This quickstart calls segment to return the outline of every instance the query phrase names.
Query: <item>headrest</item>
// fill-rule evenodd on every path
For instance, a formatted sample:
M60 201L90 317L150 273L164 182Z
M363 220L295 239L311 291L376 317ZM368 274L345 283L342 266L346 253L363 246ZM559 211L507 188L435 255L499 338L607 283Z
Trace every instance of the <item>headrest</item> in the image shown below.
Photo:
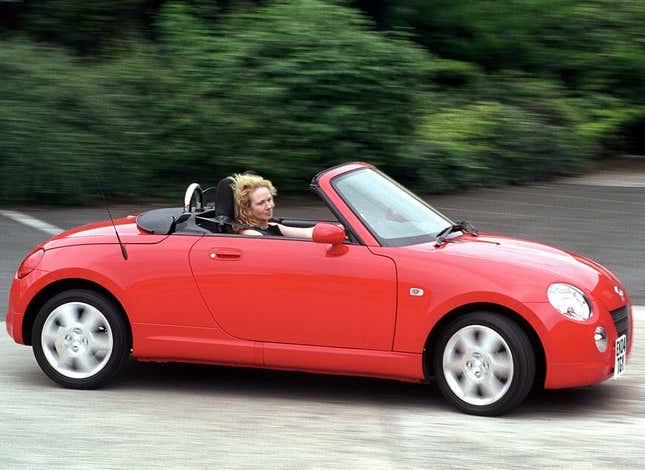
M219 180L216 189L215 217L224 216L233 219L235 215L234 196L232 188L234 181L233 177L229 176Z
M220 180L216 186L215 199L215 217L222 216L228 217L234 220L235 214L235 207L234 194L232 188L234 181L234 179L231 175ZM243 174L258 175L254 170L247 170L242 173Z

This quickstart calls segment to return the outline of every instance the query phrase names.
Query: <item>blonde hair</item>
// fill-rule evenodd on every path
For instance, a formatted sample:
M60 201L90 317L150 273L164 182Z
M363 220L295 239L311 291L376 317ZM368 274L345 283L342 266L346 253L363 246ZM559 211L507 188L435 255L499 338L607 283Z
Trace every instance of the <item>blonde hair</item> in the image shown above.
M255 226L258 224L258 220L252 215L251 206L250 194L257 189L263 187L267 189L273 197L277 194L277 190L270 181L258 175L248 174L233 174L234 181L232 187L235 204L235 217L237 221L244 225Z

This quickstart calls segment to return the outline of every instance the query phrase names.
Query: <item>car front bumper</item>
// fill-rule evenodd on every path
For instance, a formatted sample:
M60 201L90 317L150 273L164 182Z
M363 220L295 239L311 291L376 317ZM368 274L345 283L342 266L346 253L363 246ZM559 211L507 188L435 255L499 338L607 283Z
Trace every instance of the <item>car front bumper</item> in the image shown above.
M552 389L583 386L598 383L613 377L616 355L615 344L618 337L623 334L628 336L627 358L629 358L633 342L633 316L631 307L628 303L618 309L610 311L598 304L593 305L594 315L589 320L581 322L572 320L558 313L547 303L527 305L541 318L547 320L544 324L549 333L543 340L546 364L545 388ZM605 351L600 351L594 339L595 331L600 326L607 331L607 346ZM616 318L621 311L628 317L617 322Z

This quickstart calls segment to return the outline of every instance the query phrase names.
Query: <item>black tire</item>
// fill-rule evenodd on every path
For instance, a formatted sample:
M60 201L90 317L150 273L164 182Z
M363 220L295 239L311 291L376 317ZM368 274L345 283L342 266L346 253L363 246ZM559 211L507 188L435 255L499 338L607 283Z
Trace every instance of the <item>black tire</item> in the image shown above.
M435 344L432 354L433 368L438 386L441 392L449 402L464 412L484 416L497 416L508 412L523 402L530 391L535 380L536 368L535 354L528 336L516 322L504 315L488 312L472 312L457 318L444 329Z
M67 388L90 389L102 386L112 380L121 370L129 358L130 348L128 328L118 306L103 294L91 290L75 289L56 294L44 304L37 315L32 330L32 342L34 355L40 367L51 380Z

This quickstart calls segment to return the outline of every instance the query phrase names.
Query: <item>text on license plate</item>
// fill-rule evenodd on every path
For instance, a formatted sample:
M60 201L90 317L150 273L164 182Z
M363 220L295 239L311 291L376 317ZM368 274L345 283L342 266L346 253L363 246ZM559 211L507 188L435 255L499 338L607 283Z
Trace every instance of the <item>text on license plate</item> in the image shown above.
M618 337L615 344L615 357L614 378L621 376L625 372L626 362L627 338L626 334Z

